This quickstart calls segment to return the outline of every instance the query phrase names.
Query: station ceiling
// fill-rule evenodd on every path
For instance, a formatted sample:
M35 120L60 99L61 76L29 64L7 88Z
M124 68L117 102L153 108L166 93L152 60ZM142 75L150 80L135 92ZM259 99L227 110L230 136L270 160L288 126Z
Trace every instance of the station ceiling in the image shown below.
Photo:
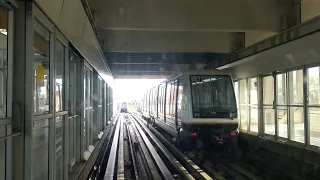
M205 0L201 1L189 0L111 0L87 0L88 5L96 28L102 42L104 52L108 63L115 78L138 78L143 76L145 78L167 78L187 69L194 69L227 56L231 52L238 50L287 28L294 19L289 18L292 11L292 0ZM285 16L289 20L286 24L282 23Z

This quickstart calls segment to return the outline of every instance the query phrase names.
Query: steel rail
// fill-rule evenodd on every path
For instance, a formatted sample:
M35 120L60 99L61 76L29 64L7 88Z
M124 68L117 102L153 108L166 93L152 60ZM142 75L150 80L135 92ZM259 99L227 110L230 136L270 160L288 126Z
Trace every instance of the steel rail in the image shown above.
M185 155L171 143L162 135L154 128L151 126L149 126L149 128L154 135L161 141L178 160L188 171L195 179L204 179L202 180L209 179L213 179L205 172L198 166ZM142 121L142 119L134 116L137 120Z
M118 146L120 131L120 124L122 123L121 119L124 117L122 115L118 118L120 118L116 124L115 134L114 132L114 134L112 143L111 148L108 159L106 171L103 179L106 180L115 179L115 175L118 174L115 172L116 160L117 156Z
M136 127L139 133L143 139L156 164L164 179L169 180L174 180L174 178L173 176L156 151L154 147L141 128L138 124L136 124L135 120L134 120L131 115L130 117L133 123Z

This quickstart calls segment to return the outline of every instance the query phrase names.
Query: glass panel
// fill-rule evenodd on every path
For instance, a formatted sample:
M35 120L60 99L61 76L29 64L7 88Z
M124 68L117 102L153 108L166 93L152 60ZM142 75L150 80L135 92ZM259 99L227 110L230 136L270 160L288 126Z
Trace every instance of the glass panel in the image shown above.
M56 167L55 172L56 178L57 180L61 180L64 179L63 176L63 156L63 121L63 117L61 116L57 117L56 118L56 136L55 134L56 142L56 152L55 150L56 156Z
M278 74L277 77L277 104L279 105L283 105L287 104L286 99L286 75L285 73L283 74Z
M37 180L41 180L48 179L49 170L48 167L49 161L48 157L49 149L49 120L47 119L43 120L34 121L33 124L33 137L32 141L33 153L33 161L32 159L33 165L33 178L31 179Z
M239 82L234 82L234 89L236 98L237 106L238 108L239 102Z
M248 110L247 105L241 105L239 106L240 108L240 117L241 125L241 129L246 130L248 129L247 125L248 121Z
M236 104L233 86L231 80L230 76L220 75L206 75L196 76L190 75L191 82L191 86L193 115L194 118L228 118L232 117L237 113Z
M55 81L56 85L55 94L56 111L62 111L63 105L63 91L62 93L63 88L64 70L64 60L65 54L64 50L65 48L63 44L61 42L57 41L56 45L55 60Z
M310 128L310 143L311 145L320 146L320 113L320 108L309 108L309 112Z
M304 129L304 114L303 107L290 107L290 138L291 140L304 143L305 142Z
M265 134L274 135L275 135L275 114L274 110L272 106L265 106L263 109L264 125L264 130Z
M7 79L7 55L8 41L7 36L8 30L7 32L8 22L8 11L3 8L0 5L0 118L5 117L6 117L6 109L7 103L6 104Z
M249 80L250 100L250 104L258 104L258 85L257 78L250 78Z
M34 74L33 87L34 93L33 91L34 101L34 113L35 115L39 114L48 113L49 111L50 98L49 87L49 82L50 78L49 76L50 72L49 65L49 57L50 43L49 41L50 35L48 31L38 23L35 23L34 28L34 57L33 66Z
M258 132L258 107L254 106L251 106L250 109L250 131L257 132Z
M309 104L312 105L320 105L320 74L319 67L315 67L313 68L309 68L308 71L308 88Z
M293 71L289 72L289 86L290 104L303 104L303 70L296 70L298 71Z
M246 79L242 80L239 81L240 89L239 88L240 93L239 104L247 104L248 102L247 86Z
M5 169L6 163L6 141L0 141L0 180L5 180L6 178L6 167ZM6 125L1 125L0 128L0 138L6 136Z
M263 104L273 105L274 97L274 78L271 76L265 76L267 77L263 77Z
M70 114L72 115L76 115L76 106L77 92L76 88L77 89L76 83L77 78L76 67L76 57L77 56L74 55L70 56L69 73L69 106Z
M74 114L75 116L77 112L76 110L77 90L77 77L76 66L76 62L78 58L72 51L70 51L69 78L69 114L73 116ZM76 131L76 121L77 117L68 119L69 125L69 162L73 160L75 160L76 152L76 138L77 140Z
M288 133L287 130L287 119L288 119L287 115L287 111L286 107L278 107L277 111L278 121L278 130L279 128L278 136L280 137L287 138Z
M76 142L75 134L76 136L75 131L75 118L70 118L69 120L68 118L69 124L69 161L71 161L75 156L75 140Z

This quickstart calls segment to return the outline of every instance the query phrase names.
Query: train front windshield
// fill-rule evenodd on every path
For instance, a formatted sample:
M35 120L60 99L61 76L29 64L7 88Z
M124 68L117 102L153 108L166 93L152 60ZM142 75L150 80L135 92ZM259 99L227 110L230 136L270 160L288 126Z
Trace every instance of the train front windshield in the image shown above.
M235 96L230 76L224 75L190 75L191 85L192 102L193 114L193 118L237 118L237 112Z

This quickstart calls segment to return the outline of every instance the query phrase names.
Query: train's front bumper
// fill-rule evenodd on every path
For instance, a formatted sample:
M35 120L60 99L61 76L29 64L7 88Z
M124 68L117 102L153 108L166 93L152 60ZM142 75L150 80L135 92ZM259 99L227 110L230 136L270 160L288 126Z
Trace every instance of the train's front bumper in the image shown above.
M222 132L214 131L207 131L199 129L196 131L192 130L184 129L181 128L179 132L179 146L184 149L186 150L190 150L214 148L218 146L221 147L235 147L237 146L239 133L237 129L231 130L227 130L221 129L220 131Z

